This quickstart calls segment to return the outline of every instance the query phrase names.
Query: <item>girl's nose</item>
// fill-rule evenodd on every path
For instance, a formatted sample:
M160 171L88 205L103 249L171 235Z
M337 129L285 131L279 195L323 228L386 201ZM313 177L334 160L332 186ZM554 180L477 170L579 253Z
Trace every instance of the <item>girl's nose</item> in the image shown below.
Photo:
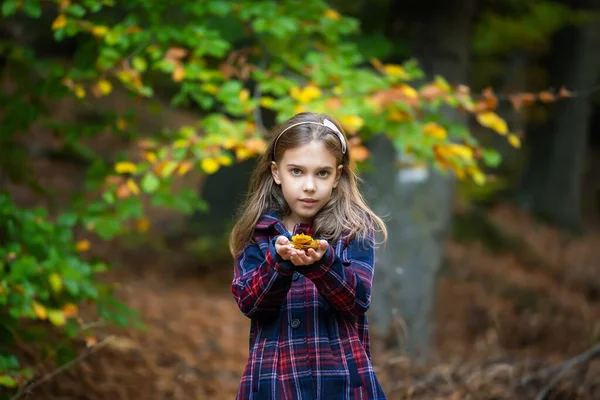
M309 178L305 180L303 190L307 192L310 192L315 191L316 187L313 180Z

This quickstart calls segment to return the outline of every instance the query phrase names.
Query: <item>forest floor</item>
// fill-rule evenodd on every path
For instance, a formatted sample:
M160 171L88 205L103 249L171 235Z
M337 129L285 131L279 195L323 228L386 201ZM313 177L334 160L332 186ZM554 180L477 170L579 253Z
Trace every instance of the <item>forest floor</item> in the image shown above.
M550 380L544 369L584 351L600 338L600 281L597 276L600 265L600 229L590 229L584 237L566 239L558 232L533 221L530 217L505 204L484 212L484 220L498 229L492 235L503 235L503 243L511 242L508 248L491 250L479 240L453 239L447 242L447 261L439 280L436 313L438 357L429 365L416 365L396 351L384 350L374 338L374 362L389 399L452 399L533 398ZM82 359L28 393L29 399L233 399L246 361L249 321L239 311L230 293L231 266L225 264L220 272L204 274L170 254L137 251L120 255L120 265L105 278L119 283L118 298L140 311L146 330L99 328L98 339L112 335L114 339L90 350L81 345ZM600 398L600 366L591 361L572 366L565 380L556 383L555 392L563 395L548 398Z
M474 212L458 208L455 212L455 234L446 244L446 259L438 281L435 315L437 356L427 365L417 365L396 350L385 350L377 338L373 338L373 361L389 399L531 399L547 390L547 399L600 399L600 364L591 358L600 355L600 348L577 358L564 369L556 368L565 360L579 355L600 341L600 221L586 216L585 235L569 237L536 221L507 203ZM249 320L240 313L229 289L232 273L232 265L208 272L197 266L192 255L183 248L156 249L146 245L135 249L122 243L93 243L92 251L110 260L116 267L103 278L110 282L119 282L117 296L140 314L146 330L98 326L96 333L99 344L89 349L81 342L78 361L63 368L35 366L41 377L38 385L23 394L22 399L65 400L90 400L105 399L136 400L233 399L247 358ZM81 168L39 159L33 162L36 178L58 194L81 189L83 173ZM40 204L30 193L12 187L14 199L25 206ZM41 144L47 134L31 131L28 139ZM115 145L106 140L106 151L114 151ZM563 379L552 379L558 372ZM162 224L156 223L159 234Z

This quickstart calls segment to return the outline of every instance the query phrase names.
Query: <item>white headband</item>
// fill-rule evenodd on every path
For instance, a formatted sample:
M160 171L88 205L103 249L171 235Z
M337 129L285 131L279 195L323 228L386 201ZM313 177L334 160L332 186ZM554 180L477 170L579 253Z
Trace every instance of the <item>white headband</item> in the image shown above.
M343 135L337 127L337 126L327 119L323 119L323 123L310 121L306 121L293 124L284 129L277 137L274 142L273 149L273 156L275 153L276 145L279 138L288 130L296 126L303 124L313 124L323 126L328 128L334 132L340 140L342 148L342 153L345 154L347 149L346 142Z

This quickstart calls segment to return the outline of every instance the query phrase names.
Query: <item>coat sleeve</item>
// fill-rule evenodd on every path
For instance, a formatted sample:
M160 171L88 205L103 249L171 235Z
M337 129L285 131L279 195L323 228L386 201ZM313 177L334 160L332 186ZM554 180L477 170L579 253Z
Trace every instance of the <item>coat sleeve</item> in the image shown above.
M253 243L248 245L240 255L236 258L234 266L234 275L231 287L232 292L237 303L243 314L250 318L264 318L277 314L292 284L293 266L290 261L283 260L276 251L275 244L276 237L262 245Z
M340 259L335 253L335 249L330 245L321 260L310 266L297 268L303 275L312 280L321 295L332 307L348 317L355 318L365 313L369 309L371 301L371 291L374 273L374 233L372 229L365 240L352 240L348 245L344 259Z

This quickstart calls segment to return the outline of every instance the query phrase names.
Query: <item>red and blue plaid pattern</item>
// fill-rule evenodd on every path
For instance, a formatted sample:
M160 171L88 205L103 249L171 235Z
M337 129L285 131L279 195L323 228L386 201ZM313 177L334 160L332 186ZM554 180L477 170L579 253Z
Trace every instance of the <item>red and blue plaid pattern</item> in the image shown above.
M374 248L370 241L350 241L342 239L331 245L320 261L310 266L295 267L290 261L285 261L276 253L274 242L279 235L291 236L275 213L268 213L260 219L256 226L253 243L248 244L235 262L232 292L242 312L251 319L248 361L241 380L237 399L311 400L386 399L371 364L368 325L365 313L370 305L374 266ZM306 224L297 224L292 234L304 233L311 236L311 227Z

